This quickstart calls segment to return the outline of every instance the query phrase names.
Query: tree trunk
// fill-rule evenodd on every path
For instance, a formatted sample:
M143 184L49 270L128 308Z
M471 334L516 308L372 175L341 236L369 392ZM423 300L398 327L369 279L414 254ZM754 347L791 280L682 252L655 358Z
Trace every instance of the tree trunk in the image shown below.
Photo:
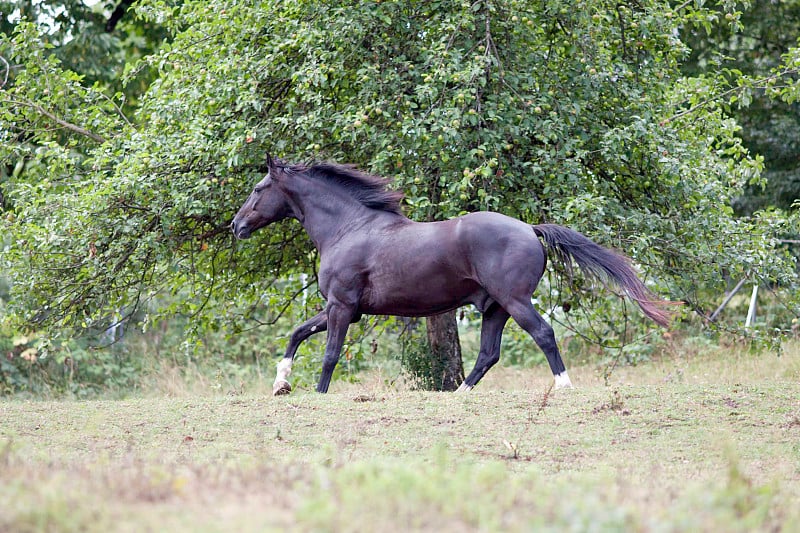
M433 316L426 319L428 341L431 353L431 364L430 368L432 373L430 382L434 385L434 390L449 391L456 390L464 379L464 375L461 350L456 321L456 312L453 311Z

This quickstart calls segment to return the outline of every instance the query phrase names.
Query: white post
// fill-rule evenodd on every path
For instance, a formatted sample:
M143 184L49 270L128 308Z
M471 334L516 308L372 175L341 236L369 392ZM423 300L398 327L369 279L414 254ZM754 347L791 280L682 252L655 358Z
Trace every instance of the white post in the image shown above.
M745 328L748 328L752 326L755 320L756 308L758 286L756 283L753 287L748 311L745 324Z
M724 309L730 301L738 292L741 288L747 279L747 276L737 283L737 285L733 289L724 299L724 300L717 309L713 312L709 318L711 322L714 322L716 318Z

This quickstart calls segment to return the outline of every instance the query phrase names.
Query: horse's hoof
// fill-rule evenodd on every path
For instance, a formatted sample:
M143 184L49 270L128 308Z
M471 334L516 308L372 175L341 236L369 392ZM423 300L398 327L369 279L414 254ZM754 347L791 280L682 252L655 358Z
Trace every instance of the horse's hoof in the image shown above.
M287 395L291 392L292 388L288 381L282 380L274 384L273 391L273 396Z
M563 372L554 376L555 384L555 390L562 389L572 389L574 388L568 375L566 371Z

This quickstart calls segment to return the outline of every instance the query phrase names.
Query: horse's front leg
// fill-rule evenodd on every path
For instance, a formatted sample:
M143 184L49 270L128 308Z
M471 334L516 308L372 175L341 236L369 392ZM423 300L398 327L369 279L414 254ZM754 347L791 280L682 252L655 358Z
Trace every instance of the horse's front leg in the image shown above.
M332 376L338 362L345 339L349 325L357 316L355 306L348 305L336 302L329 302L328 306L326 310L328 317L327 325L328 329L327 342L323 362L322 372L320 378L317 388L317 392L322 393L327 393Z
M305 322L296 328L292 334L284 356L277 366L277 373L273 388L273 395L281 395L290 393L292 389L290 384L287 379L291 372L294 357L299 346L302 342L312 335L327 330L327 312L323 311Z

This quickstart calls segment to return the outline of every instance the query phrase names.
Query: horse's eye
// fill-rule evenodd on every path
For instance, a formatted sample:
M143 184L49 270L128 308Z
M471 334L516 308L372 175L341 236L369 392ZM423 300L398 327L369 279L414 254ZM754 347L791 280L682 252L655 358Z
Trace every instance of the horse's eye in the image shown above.
M264 191L265 189L269 188L272 183L272 179L268 176L257 185L254 190L255 193L260 193Z

